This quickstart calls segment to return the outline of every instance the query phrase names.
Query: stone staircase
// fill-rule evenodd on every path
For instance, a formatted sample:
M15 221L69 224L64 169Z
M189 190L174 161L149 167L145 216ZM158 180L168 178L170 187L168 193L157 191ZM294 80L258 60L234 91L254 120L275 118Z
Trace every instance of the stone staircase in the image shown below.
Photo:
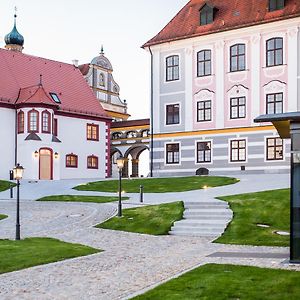
M184 202L185 209L184 214L184 219L180 221L175 222L171 229L169 233L171 235L190 236L207 237L215 239L222 235L232 218L233 214L226 202L214 199L215 200L199 201L190 201Z

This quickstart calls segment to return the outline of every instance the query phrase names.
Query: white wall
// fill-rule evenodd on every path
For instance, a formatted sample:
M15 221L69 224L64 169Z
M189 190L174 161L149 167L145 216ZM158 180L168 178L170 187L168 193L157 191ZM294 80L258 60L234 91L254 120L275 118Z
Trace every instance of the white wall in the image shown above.
M15 163L14 160L14 155L15 147L14 149L15 141L14 143L15 135L15 110L3 108L0 108L0 179L9 180L9 171L13 168Z

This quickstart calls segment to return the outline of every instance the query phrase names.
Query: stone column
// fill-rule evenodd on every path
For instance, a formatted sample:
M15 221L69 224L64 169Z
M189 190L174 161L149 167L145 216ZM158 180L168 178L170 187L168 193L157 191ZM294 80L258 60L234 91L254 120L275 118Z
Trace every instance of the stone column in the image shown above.
M132 173L131 177L139 177L139 159L132 159Z
M124 165L122 171L122 177L124 178L128 178L128 158L124 158Z

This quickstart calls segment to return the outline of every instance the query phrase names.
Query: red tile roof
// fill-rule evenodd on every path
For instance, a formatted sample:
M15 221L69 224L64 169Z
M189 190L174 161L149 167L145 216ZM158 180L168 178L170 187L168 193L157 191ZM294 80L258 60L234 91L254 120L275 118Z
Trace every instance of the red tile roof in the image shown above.
M15 104L19 96L19 101L32 104L32 103L56 104L51 98L49 93L56 93L61 101L59 105L59 111L81 115L85 115L100 118L110 119L86 82L79 69L72 65L43 58L27 55L19 52L2 49L0 49L0 103L11 104ZM29 93L33 93L36 87L35 97L29 97ZM42 74L42 87L37 87L41 79Z
M58 106L47 94L42 85L36 85L38 86L34 86L26 88L21 89L19 95L18 99L16 101L17 104L44 104L49 105Z
M144 48L153 45L183 39L239 28L286 19L300 16L300 0L285 0L285 9L271 12L268 11L268 0L190 0L166 26L160 33L143 45ZM208 3L219 10L216 13L214 23L200 26L200 16L199 9L206 3Z
M79 65L79 67L78 67L81 72L83 75L84 76L88 74L90 67L90 65L88 64L82 64L84 65Z

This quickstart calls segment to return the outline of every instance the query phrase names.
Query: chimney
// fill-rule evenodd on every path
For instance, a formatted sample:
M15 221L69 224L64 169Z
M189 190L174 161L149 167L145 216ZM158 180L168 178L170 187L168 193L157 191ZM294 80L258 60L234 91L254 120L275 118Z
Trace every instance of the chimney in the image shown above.
M79 65L79 60L77 59L75 59L73 60L72 61L73 64L77 69Z

